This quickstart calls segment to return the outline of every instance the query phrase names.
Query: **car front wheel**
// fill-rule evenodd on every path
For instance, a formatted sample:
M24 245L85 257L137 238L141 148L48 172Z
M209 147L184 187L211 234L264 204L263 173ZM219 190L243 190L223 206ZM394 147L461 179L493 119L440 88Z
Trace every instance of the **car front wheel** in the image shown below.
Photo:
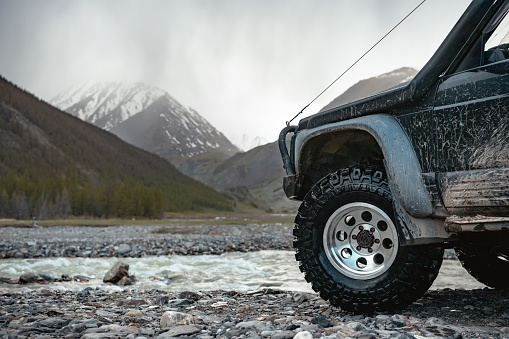
M312 284L312 288L334 306L339 306L344 310L358 313L389 310L402 308L421 297L430 287L437 275L442 262L443 249L431 246L402 246L398 230L394 220L392 197L385 172L374 168L352 167L330 174L317 183L306 196L299 210L294 229L296 256L306 280Z

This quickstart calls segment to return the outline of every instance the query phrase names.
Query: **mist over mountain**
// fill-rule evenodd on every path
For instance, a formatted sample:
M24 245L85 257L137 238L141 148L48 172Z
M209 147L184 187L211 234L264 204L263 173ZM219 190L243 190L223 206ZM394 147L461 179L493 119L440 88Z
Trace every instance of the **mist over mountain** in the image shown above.
M129 143L171 160L180 157L189 158L202 154L213 154L222 160L240 151L220 132L194 110L181 104L165 91L158 88L141 83L128 84L113 82L105 83L88 83L70 89L52 99L51 103L57 107L83 120L110 131Z
M258 136L252 137L251 136L244 134L240 135L235 135L235 136L230 138L230 139L234 145L235 145L241 150L245 152L262 145L269 143L269 140L266 139Z

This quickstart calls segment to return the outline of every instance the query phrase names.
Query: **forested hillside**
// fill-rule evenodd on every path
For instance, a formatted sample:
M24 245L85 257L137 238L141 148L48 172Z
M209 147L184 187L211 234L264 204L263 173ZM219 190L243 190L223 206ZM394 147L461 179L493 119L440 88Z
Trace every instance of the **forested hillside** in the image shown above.
M206 208L228 210L232 208L232 202L212 189L180 173L173 165L157 156L127 144L112 134L58 110L0 77L0 217L26 218L31 217L43 218L77 216L110 217L116 216L123 217L139 216L144 217L158 217L165 211L202 210Z

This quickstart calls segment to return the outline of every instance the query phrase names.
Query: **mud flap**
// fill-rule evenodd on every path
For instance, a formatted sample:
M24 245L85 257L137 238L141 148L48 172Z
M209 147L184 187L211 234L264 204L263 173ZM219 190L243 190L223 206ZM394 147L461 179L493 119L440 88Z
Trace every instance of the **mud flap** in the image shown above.
M401 206L397 197L393 195L393 205L396 224L399 233L401 246L413 245L442 244L457 241L458 237L456 233L448 233L445 229L444 223L446 219L440 218L416 218L408 214Z

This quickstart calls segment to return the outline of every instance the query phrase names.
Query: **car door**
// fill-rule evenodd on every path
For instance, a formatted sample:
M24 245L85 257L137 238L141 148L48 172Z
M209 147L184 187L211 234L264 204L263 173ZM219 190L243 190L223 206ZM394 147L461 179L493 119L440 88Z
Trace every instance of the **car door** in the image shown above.
M497 19L473 48L479 48L480 52L470 53L470 56L479 55L478 66L443 77L437 91L433 115L436 132L436 140L437 180L444 205L451 214L470 215L492 215L509 216L509 17L506 13Z

